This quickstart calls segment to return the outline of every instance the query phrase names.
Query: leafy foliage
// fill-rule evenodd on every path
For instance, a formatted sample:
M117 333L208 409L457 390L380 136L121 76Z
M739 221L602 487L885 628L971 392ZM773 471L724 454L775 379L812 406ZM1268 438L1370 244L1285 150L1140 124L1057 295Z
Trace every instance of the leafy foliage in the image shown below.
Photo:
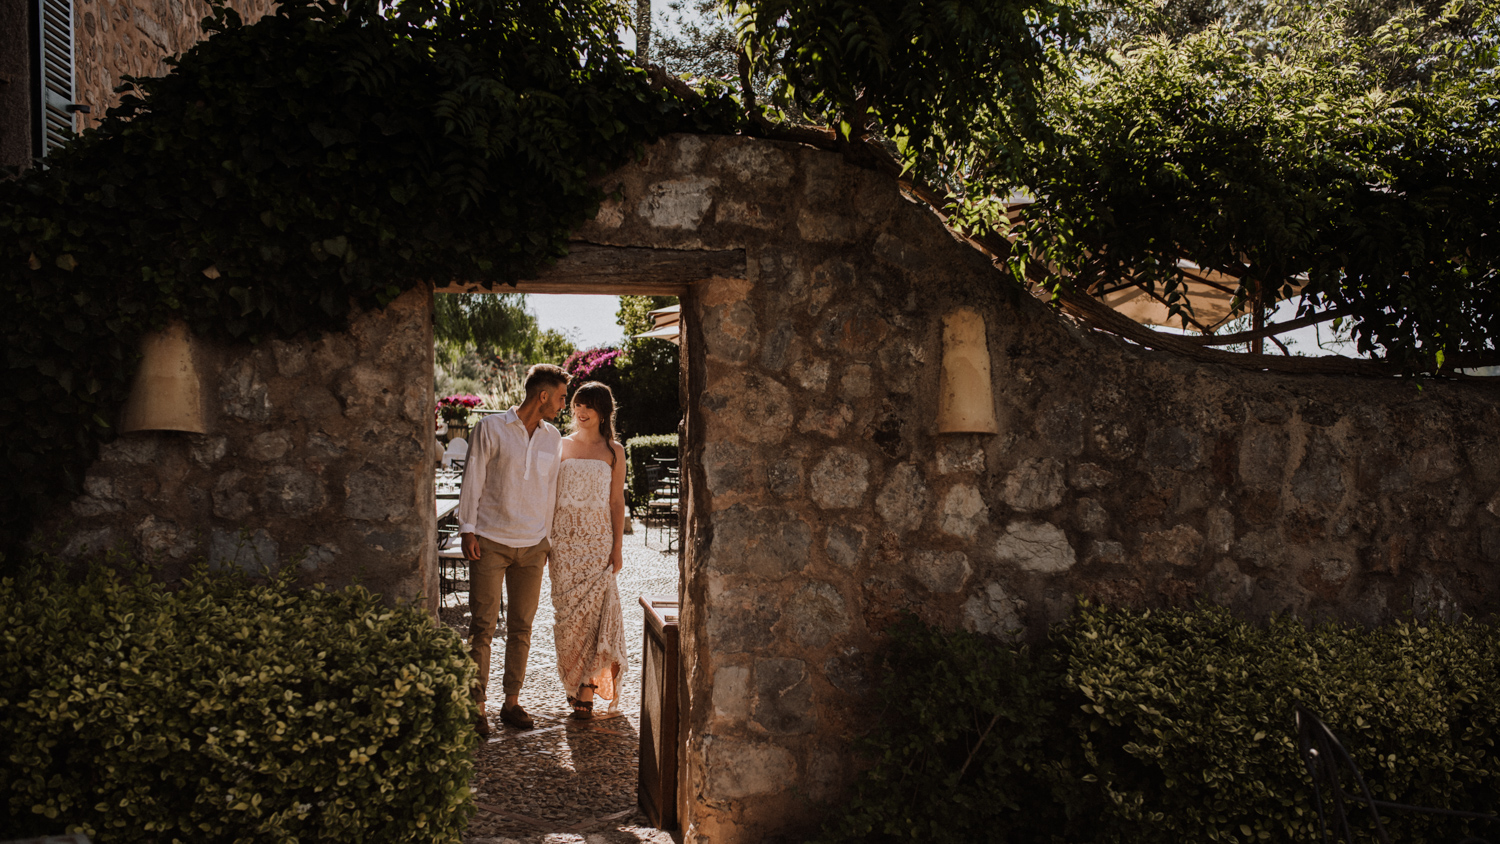
M251 26L221 6L207 24L213 35L180 57L167 77L140 81L101 124L0 190L0 314L8 344L0 391L12 399L0 407L5 469L13 480L0 495L0 547L16 547L35 515L71 495L125 398L140 336L175 316L201 334L245 338L339 328L354 308L377 307L430 278L492 287L526 277L566 252L566 234L594 214L603 196L591 178L620 165L645 143L671 131L732 130L738 119L734 101L714 95L694 105L651 87L616 41L620 9L602 0L482 0L465 3L290 0Z
M879 699L885 715L878 729L861 743L861 750L875 763L864 774L847 809L825 827L823 841L916 841L949 842L1049 840L1044 830L1061 828L1062 815L1033 766L1047 758L1062 702L1054 699L1061 684L1060 667L1022 647L1003 647L983 637L963 632L945 633L908 618L890 630L890 643L882 669Z
M418 608L390 608L364 589L293 591L287 578L255 586L224 577L197 576L173 592L142 574L128 579L99 567L81 584L68 582L56 561L38 561L54 572L44 575L34 568L0 581L0 806L0 829L25 837L80 831L96 841L251 840L459 841L470 815L474 705L469 694L474 669L457 637Z
M626 487L628 502L632 508L639 507L649 499L655 483L660 479L659 465L655 461L656 457L677 457L679 452L678 436L674 433L636 436L626 440L623 444L626 451L627 465Z
M670 0L665 4L664 21L670 26L653 28L652 62L659 63L669 74L694 78L711 77L732 84L737 76L740 51L733 22L724 3L719 0Z
M854 0L763 0L739 6L739 38L756 66L777 71L777 104L798 116L840 127L843 137L862 138L873 125L913 156L922 151L937 153L969 143L973 126L982 125L1003 141L1015 142L1031 134L1043 83L1059 65L1059 52L1082 48L1093 16L1074 0L964 0L935 4L912 0L888 0L873 3Z
M1455 624L1409 621L1371 630L1276 619L1261 628L1235 619L1219 607L1151 613L1084 607L1038 651L905 623L892 633L881 692L886 717L864 746L873 764L861 778L851 803L825 828L824 841L1062 840L1080 842L1319 841L1311 784L1297 757L1292 708L1299 703L1321 713L1350 749L1379 800L1494 812L1500 780L1494 749L1500 725L1500 636L1494 628L1468 620ZM1386 823L1392 840L1440 842L1465 838L1468 820L1391 812ZM1352 818L1371 834L1367 815L1355 810Z
M1463 356L1481 360L1495 355L1500 328L1500 270L1493 229L1500 178L1499 109L1500 14L1493 0L1451 6L1446 15L1399 14L1362 36L1348 4L1303 13L1294 26L1258 31L1213 28L1172 41L1160 38L1135 44L1111 63L1079 61L1075 84L1050 89L1046 109L1057 136L1012 157L999 139L972 146L962 201L971 213L1016 237L1019 259L1064 269L1056 284L1084 287L1134 274L1185 314L1180 259L1236 277L1240 301L1251 304L1303 292L1300 313L1337 313L1352 321L1359 349L1429 372ZM1020 189L1036 198L1014 224L1000 218L995 200ZM1471 21L1461 38L1445 37L1461 12Z
M650 311L678 304L678 298L673 296L621 296L617 319L625 334L625 359L618 364L621 395L616 397L620 404L620 429L628 435L676 434L682 415L680 392L680 348L667 340L656 338L641 338L634 336L655 328Z

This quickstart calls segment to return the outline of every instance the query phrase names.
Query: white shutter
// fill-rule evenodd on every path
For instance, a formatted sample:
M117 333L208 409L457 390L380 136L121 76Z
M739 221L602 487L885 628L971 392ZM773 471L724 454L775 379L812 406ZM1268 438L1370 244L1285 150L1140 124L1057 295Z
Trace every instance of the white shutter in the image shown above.
M40 99L35 129L42 157L65 142L74 130L74 37L72 0L37 0L38 37L37 54L40 60Z

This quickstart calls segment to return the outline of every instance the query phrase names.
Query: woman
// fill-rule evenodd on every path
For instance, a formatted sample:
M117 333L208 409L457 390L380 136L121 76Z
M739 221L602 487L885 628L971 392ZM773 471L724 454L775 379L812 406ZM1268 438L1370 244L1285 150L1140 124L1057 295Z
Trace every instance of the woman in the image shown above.
M595 696L610 700L610 712L618 711L619 679L628 662L616 575L622 567L622 542L625 513L625 452L614 438L615 406L609 386L591 381L578 388L571 404L573 431L562 439L555 514L551 536L551 575L558 667L575 719L591 719Z

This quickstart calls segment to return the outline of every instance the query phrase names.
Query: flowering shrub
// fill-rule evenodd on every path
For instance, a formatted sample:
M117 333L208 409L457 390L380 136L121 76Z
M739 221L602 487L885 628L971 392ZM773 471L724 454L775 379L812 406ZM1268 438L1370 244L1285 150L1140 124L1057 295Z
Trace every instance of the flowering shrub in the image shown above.
M614 367L617 360L625 354L622 350L606 347L596 347L575 352L566 359L563 366L576 383L591 379L600 379L603 370Z
M444 421L449 423L466 424L470 411L483 403L482 397L470 394L453 394L439 399L437 406L437 411Z

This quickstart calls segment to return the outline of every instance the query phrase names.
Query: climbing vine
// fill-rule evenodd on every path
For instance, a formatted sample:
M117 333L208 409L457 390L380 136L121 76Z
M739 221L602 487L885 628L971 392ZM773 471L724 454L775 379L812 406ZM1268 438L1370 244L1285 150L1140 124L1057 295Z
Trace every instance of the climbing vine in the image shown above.
M15 180L0 184L0 319L8 342L0 382L0 430L8 479L0 493L0 547L13 559L39 513L74 496L100 443L112 438L143 332L180 317L199 335L245 339L338 329L356 309L380 307L415 285L437 280L496 286L526 277L566 253L567 234L593 215L604 196L593 179L623 164L646 143L670 131L733 131L740 112L735 100L718 93L690 100L652 86L616 40L621 13L605 0L485 0L463 3L286 0L272 14L248 26L222 5L203 23L211 36L177 59L163 78L129 80L123 101L102 123Z

